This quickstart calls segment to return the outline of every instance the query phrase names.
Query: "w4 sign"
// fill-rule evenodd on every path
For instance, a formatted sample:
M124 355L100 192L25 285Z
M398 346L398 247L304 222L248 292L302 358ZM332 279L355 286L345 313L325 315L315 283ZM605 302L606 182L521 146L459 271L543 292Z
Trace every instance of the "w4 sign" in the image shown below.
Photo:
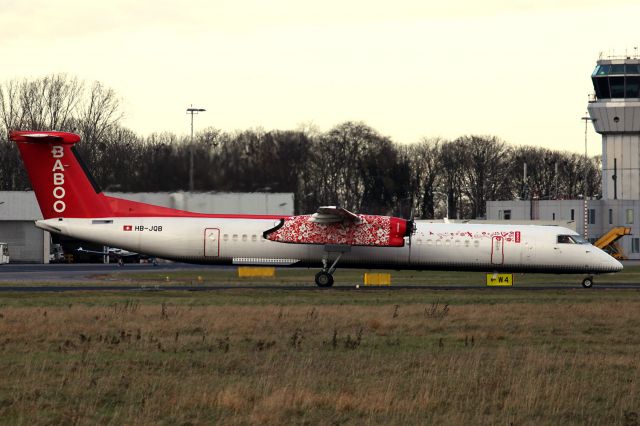
M486 286L513 286L513 274L486 274Z

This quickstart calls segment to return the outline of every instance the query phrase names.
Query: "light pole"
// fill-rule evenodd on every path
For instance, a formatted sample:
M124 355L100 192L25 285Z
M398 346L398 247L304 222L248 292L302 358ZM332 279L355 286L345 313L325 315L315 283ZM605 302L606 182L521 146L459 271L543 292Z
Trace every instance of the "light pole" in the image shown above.
M192 192L194 191L194 159L193 136L193 131L194 115L207 110L200 108L194 108L192 104L191 107L186 109L187 113L191 115L191 136L190 143L189 166L189 191Z
M588 223L589 219L588 208L588 197L587 193L588 179L587 171L588 157L587 144L588 124L589 120L593 122L597 120L590 117L586 115L580 118L585 121L585 131L584 135L585 151L584 153L585 157L584 182L583 209L584 207L583 218L584 223L583 228L584 239L588 240Z

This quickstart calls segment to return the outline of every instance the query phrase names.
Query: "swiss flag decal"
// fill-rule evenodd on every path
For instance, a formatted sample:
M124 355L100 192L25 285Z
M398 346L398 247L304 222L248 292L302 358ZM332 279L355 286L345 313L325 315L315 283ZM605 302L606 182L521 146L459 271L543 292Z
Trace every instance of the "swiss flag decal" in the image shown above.
M123 227L123 231L132 231L132 225L124 225Z

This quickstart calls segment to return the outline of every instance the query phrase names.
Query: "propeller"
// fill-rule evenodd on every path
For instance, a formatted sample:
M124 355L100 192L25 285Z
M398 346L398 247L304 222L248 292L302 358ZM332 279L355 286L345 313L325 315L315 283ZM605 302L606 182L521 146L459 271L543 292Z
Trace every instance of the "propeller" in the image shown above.
M406 223L406 229L405 234L408 238L408 245L410 246L412 242L412 238L414 234L415 234L417 230L414 217L414 213L413 206L411 209L409 218Z

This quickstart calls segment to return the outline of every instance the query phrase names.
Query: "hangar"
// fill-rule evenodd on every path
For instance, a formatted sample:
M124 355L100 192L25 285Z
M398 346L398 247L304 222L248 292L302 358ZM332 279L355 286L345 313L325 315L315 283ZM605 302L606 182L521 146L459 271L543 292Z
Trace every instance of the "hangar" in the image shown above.
M294 193L198 193L176 192L174 193L105 193L110 196L177 209L202 213L223 214L259 214L292 215L294 211ZM51 235L47 232L35 227L33 221L43 219L33 191L0 191L0 242L8 243L10 259L10 263L49 263L51 248Z

